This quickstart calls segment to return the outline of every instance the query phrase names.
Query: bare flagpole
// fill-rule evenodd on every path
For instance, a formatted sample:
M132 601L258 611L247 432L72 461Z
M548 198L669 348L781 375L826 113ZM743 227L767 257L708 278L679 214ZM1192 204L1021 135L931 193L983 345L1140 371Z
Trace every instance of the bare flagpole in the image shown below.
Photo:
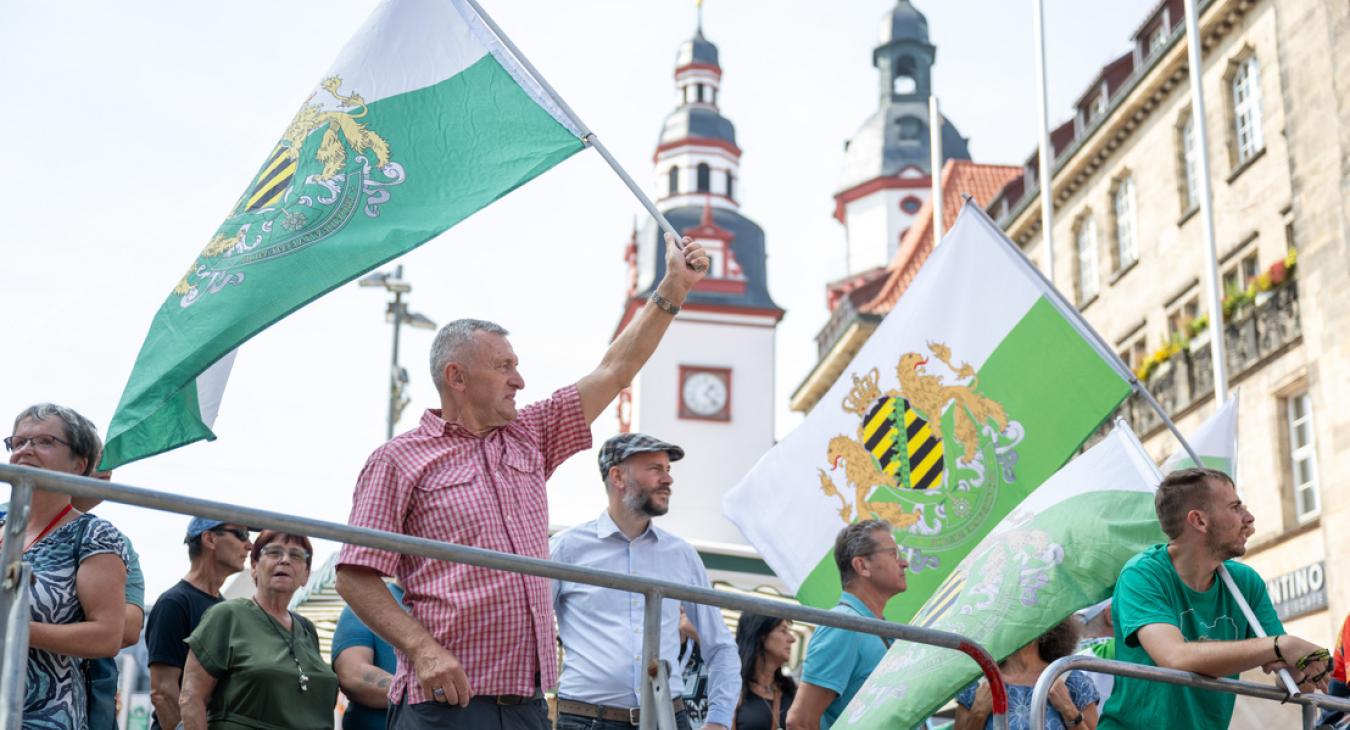
M1039 123L1039 146L1038 165L1041 206L1042 239L1046 253L1046 269L1051 284L1055 279L1054 250L1052 230L1053 226L1052 151L1050 144L1044 28L1043 0L1032 0L1034 17L1035 63L1037 75L1037 107Z
M931 94L929 98L931 169L931 184L933 243L934 248L940 244L944 232L943 193L943 173L942 118L937 97Z
M672 235L680 247L681 236L640 187L613 156L595 134L585 124L514 43L485 11L476 0L462 0L468 4L521 66L571 120L580 132L581 141L596 150L666 233Z
M1011 243L985 211L967 199L967 207L975 211L981 220L993 231L997 233L997 237L1033 275L1039 278L1047 287L1059 310L1070 317L1075 328L1118 373L1122 374L1135 392L1145 399L1196 465L1203 465L1200 456L1180 431L1170 416L1138 377L1081 314L1078 309L1070 304L1058 290L1026 257L1019 247ZM1246 598L1240 591L1225 566L1221 562L1218 571L1220 578L1240 608L1254 633L1261 638L1267 634L1252 610ZM1299 693L1298 687L1287 670L1280 670L1280 677L1291 696Z

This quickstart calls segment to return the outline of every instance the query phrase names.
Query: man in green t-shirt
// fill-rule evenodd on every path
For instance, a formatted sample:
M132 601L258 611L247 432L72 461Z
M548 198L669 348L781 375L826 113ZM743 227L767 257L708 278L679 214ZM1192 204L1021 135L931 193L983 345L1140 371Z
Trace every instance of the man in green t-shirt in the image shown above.
M1217 470L1197 468L1174 471L1163 480L1155 496L1155 508L1168 544L1152 546L1126 563L1117 582L1111 607L1117 660L1189 671L1216 677L1231 676L1261 666L1267 673L1287 668L1304 691L1326 690L1328 661L1316 658L1298 670L1299 660L1321 650L1314 643L1284 633L1261 578L1253 569L1231 560L1246 553L1246 541L1253 533L1254 517L1243 504L1230 477ZM1164 718L1169 727L1228 728L1236 695L1119 676L1098 728L1104 729L1157 727ZM1259 637L1217 574L1220 563L1225 565L1269 637Z

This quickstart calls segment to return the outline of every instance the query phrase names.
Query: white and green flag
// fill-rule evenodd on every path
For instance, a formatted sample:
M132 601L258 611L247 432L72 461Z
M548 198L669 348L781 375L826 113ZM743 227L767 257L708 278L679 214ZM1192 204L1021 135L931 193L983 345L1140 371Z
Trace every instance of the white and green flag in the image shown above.
M226 218L157 312L108 431L102 467L110 468L202 439L214 439L211 428L236 348L265 328L328 291L420 245L583 148L578 126L504 47L465 0L389 0L378 6L304 102Z
M1240 391L1235 390L1232 396L1189 437L1188 441L1201 460L1202 466L1219 470L1236 480L1239 401ZM1164 474L1180 469L1195 467L1195 462L1183 448L1169 456L1161 468Z
M911 564L908 590L891 601L885 615L892 620L909 621L961 560L1012 509L1060 468L1131 392L1127 373L1112 353L1102 351L1077 316L983 212L968 204L910 286L826 395L796 430L770 450L724 499L723 510L799 600L808 605L832 607L841 591L832 553L834 538L843 526L859 519L876 517L890 520Z
M1073 460L1006 516L958 566L923 608L915 622L922 626L958 633L983 645L1000 662L1077 610L1109 597L1123 564L1143 549L1166 540L1158 525L1152 499L1161 475L1128 426L1122 422L1103 440ZM982 673L974 662L959 651L896 641L833 728L872 729L914 727Z

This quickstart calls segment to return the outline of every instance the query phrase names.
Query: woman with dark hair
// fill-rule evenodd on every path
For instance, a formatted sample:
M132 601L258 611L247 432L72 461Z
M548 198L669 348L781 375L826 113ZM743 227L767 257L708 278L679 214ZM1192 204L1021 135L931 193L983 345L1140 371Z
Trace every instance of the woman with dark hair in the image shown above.
M742 667L742 692L734 718L733 730L778 730L786 726L786 714L795 697L797 685L793 679L783 674L782 667L789 661L792 647L796 640L790 629L792 622L780 618L744 613L739 619L736 636Z
M1008 716L1010 730L1025 730L1030 727L1030 707L1033 688L1041 673L1051 662L1075 652L1080 632L1079 619L1075 614L1070 616L1035 640L1022 647L998 665L1008 691ZM1097 691L1092 681L1083 673L1075 670L1061 676L1051 687L1046 712L1046 730L1095 730L1098 720ZM957 695L956 730L992 729L992 702L987 682L981 680L969 685Z
M189 648L179 700L184 730L332 730L338 686L337 676L322 658L315 626L307 619L287 609L296 591L308 581L314 551L308 538L264 529L252 544L251 563L256 592L253 597L232 599L211 607L186 641Z

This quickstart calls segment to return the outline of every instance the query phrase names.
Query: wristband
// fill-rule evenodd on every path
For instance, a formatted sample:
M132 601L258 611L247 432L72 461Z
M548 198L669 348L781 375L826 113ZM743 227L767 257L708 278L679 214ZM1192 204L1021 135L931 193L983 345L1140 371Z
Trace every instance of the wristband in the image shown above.
M1278 661L1284 662L1285 660L1283 655L1278 645L1279 634L1272 638L1274 639L1274 648L1275 656Z
M1069 722L1066 727L1076 727L1084 722L1084 716L1080 711L1076 718Z
M680 307L674 304L657 293L653 292L649 301L659 309L673 316L677 315L680 311Z

